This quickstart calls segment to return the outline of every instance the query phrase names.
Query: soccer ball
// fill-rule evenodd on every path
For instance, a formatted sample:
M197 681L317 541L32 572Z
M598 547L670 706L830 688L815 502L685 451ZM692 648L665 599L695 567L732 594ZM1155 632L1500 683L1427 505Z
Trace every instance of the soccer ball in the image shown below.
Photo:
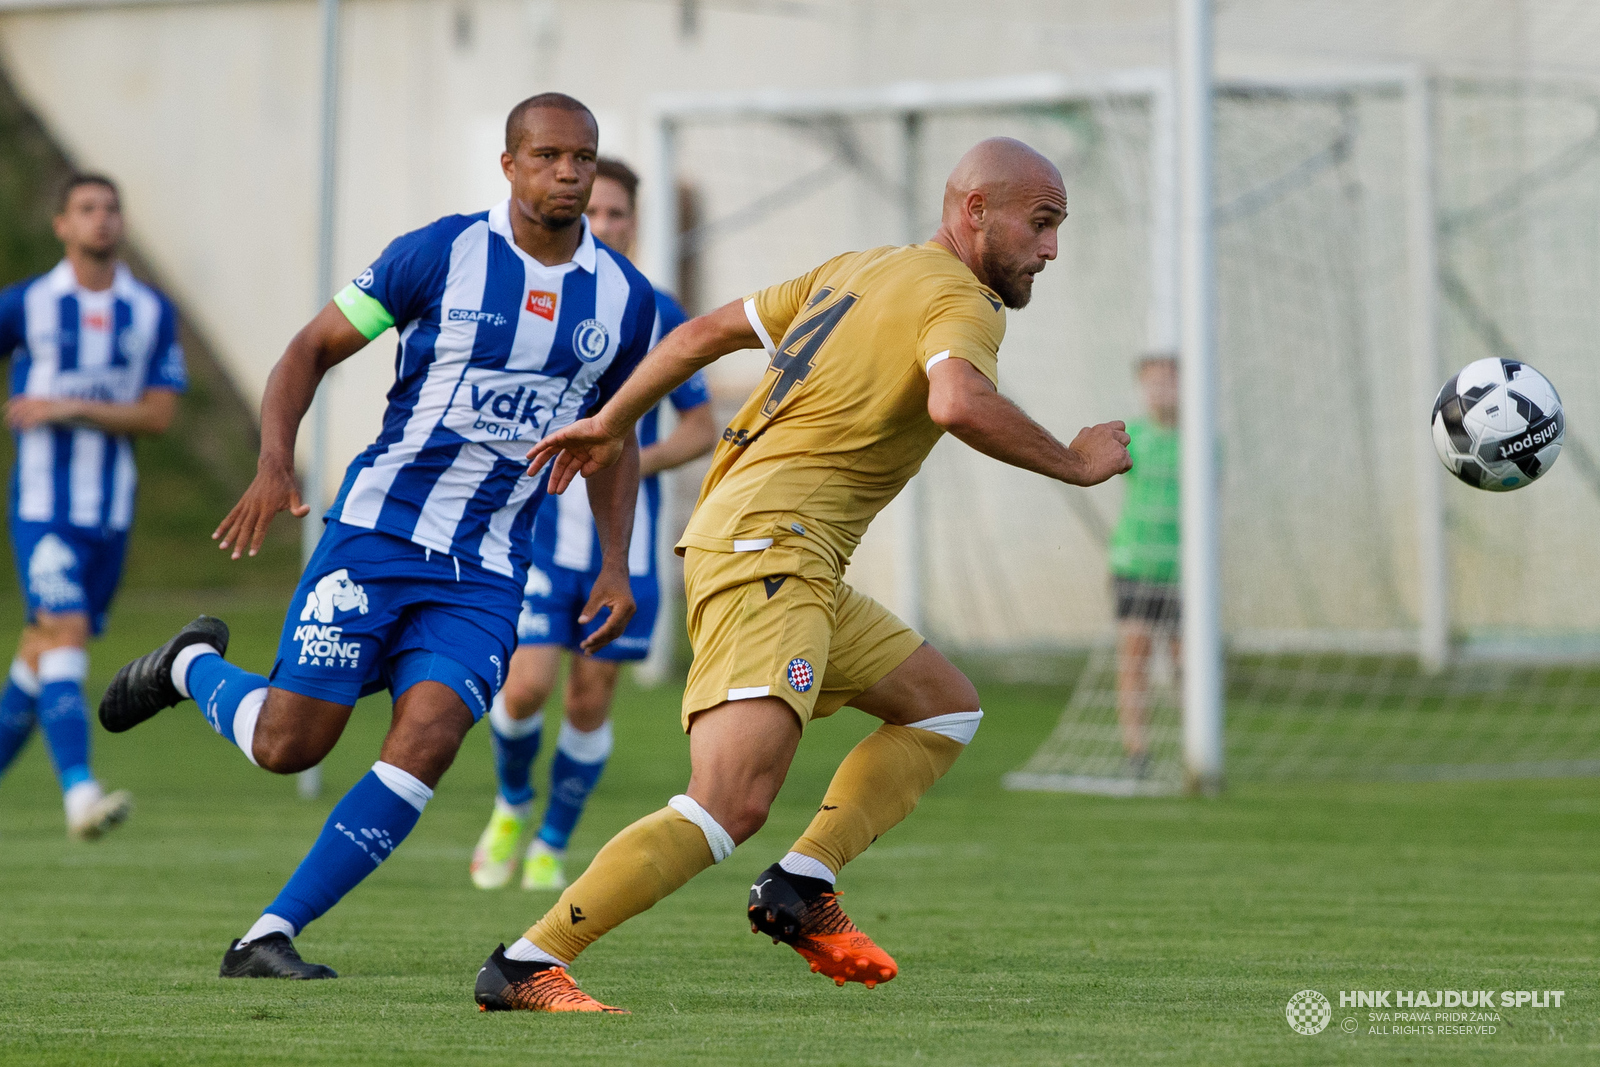
M1513 359L1485 358L1469 364L1446 382L1434 403L1432 418L1432 438L1443 464L1462 481L1473 487L1497 492L1514 490L1532 482L1549 470L1559 454L1564 434L1564 417L1559 396L1551 383L1534 368Z

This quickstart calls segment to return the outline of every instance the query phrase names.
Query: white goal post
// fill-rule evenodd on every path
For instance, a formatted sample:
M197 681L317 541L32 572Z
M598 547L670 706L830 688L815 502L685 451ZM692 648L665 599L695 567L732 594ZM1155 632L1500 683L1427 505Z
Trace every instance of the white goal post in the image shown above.
M927 239L938 211L928 192L950 160L929 160L923 139L931 121L958 117L978 118L1082 105L1133 105L1148 115L1148 139L1141 156L1143 173L1128 180L1147 190L1144 350L1173 352L1196 342L1179 321L1180 192L1187 184L1179 163L1180 96L1173 70L1140 67L1086 78L1051 74L962 82L922 82L846 91L668 94L652 100L644 247L651 275L670 291L678 289L682 248L679 179L686 132L716 124L763 123L825 132L842 124L864 124L895 143L886 150L899 167L872 180L894 187L887 196L900 207L887 238L904 244ZM1415 528L1420 623L1412 636L1401 638L1431 671L1444 665L1450 649L1441 471L1427 434L1427 416L1440 376L1430 79L1420 66L1321 68L1314 73L1215 79L1215 95L1272 94L1308 99L1360 92L1399 99L1406 115L1405 234L1410 348L1405 409L1416 429L1407 463L1416 488ZM894 530L894 605L910 624L926 629L930 587L927 539L938 517L927 514L926 471L908 486ZM1183 743L1192 788L1209 790L1221 781L1222 644L1219 638L1190 646L1208 659L1211 678L1188 696ZM1220 583L1196 578L1220 572L1219 547L1212 543L1206 567L1185 556L1185 617L1220 619ZM1181 407L1190 413L1205 410L1204 393L1218 387L1207 360L1195 360L1197 373L1182 377ZM771 191L754 190L727 225L739 226L781 200L786 188L780 183ZM1184 494L1212 510L1211 524L1218 525L1216 493L1208 487L1197 493L1186 481ZM1185 450L1215 454L1215 435L1203 426L1201 438L1185 437ZM1052 404L1052 396L1020 397L1031 410ZM794 196L806 195L807 173L794 173ZM657 631L658 655L667 655L665 622ZM1317 644L1315 633L1288 639ZM766 282L787 276L775 265ZM1063 244L1074 240L1071 223L1063 232ZM1186 683L1200 673L1189 660ZM1195 112L1188 121L1203 124L1205 112ZM1069 212L1076 196L1068 175ZM784 160L763 161L781 171Z

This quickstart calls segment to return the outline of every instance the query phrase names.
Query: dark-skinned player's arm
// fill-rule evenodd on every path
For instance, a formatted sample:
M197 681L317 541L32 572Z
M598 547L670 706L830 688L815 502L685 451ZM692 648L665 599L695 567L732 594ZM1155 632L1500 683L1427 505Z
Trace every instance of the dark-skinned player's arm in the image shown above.
M246 549L251 557L257 554L273 517L285 509L298 518L307 515L310 507L302 503L294 478L294 447L299 425L310 405L317 387L326 372L368 344L368 338L356 328L332 300L291 341L270 374L263 396L261 412L261 445L257 474L243 495L212 535L223 551L232 547L232 558L237 560Z
M644 359L600 411L542 439L528 454L529 474L534 474L554 458L549 480L549 491L562 493L578 473L587 478L618 461L637 421L696 371L730 352L763 346L747 318L742 300L736 300L674 329Z
M1132 464L1127 448L1130 439L1121 420L1081 429L1071 444L1066 446L995 389L989 379L965 360L954 357L942 360L929 369L929 414L933 421L977 451L1008 464L1078 486L1092 486L1131 469Z
M592 654L622 634L638 607L631 593L628 560L640 480L639 448L636 435L630 431L625 437L619 461L594 473L586 482L588 500L602 548L602 567L579 619L580 626L587 624L605 608L611 609L606 621L581 644L583 652Z

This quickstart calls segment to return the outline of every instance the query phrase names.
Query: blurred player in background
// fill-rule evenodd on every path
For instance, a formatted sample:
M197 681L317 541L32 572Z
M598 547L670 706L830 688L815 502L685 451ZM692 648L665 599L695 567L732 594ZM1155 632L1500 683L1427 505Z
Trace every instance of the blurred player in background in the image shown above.
M756 876L746 911L753 928L792 945L818 973L871 985L894 978L898 967L841 910L834 884L840 869L906 816L972 740L982 715L972 683L907 625L841 580L845 566L871 520L906 485L945 430L993 458L1073 484L1093 485L1128 469L1127 438L1117 421L1083 430L1067 447L996 391L1005 308L1026 306L1034 277L1055 255L1067 197L1056 166L1019 141L993 138L968 151L947 181L940 228L927 244L843 254L809 273L692 320L666 339L599 413L547 438L528 453L535 470L552 458L551 491L559 492L575 472L595 476L631 448L634 422L698 369L731 351L761 346L771 354L770 371L725 432L683 540L689 629L695 653L683 701L692 772L686 792L617 834L539 922L512 946L496 948L480 971L474 997L485 1010L613 1011L578 989L566 968L590 943L725 858L763 825L808 722L851 705L883 721L842 763L808 829L784 857Z
M160 648L121 668L100 704L102 724L124 731L192 695L212 727L258 766L286 775L317 765L335 745L359 696L386 688L393 694L393 719L376 764L335 806L317 841L274 901L223 957L222 977L333 978L333 969L302 960L291 939L348 893L407 837L472 725L487 712L511 658L531 550L531 526L545 483L525 475L527 445L606 400L645 354L655 322L654 290L629 262L596 243L583 216L595 171L598 129L591 111L569 96L549 92L522 102L508 116L502 165L511 198L486 212L446 217L396 240L293 339L270 376L262 404L262 448L257 478L214 535L234 555L255 554L273 517L282 510L305 516L293 477L294 436L324 373L392 326L400 332L395 377L380 436L351 465L288 611L271 675L256 675L226 661L228 628L203 615ZM581 621L609 612L582 647L594 652L624 630L634 610L625 563L638 487L637 445L631 441L622 463L589 479L587 488L605 559Z
M1131 776L1145 778L1149 768L1148 715L1149 668L1156 640L1166 640L1173 665L1181 663L1180 643L1179 528L1179 457L1177 361L1169 352L1142 357L1135 369L1147 414L1128 423L1129 451L1134 466L1125 476L1123 506L1110 540L1110 562L1118 630L1118 718Z
M667 396L679 419L671 434L657 441L659 408L648 411L638 424L641 483L627 563L637 612L620 638L591 655L581 653L581 644L602 622L578 623L600 573L602 551L584 490L547 498L534 523L534 551L518 628L519 645L489 717L499 789L492 816L475 849L469 870L475 885L487 890L508 884L532 808L531 767L539 751L543 721L542 708L555 688L563 649L571 653L564 695L564 714L551 767L551 781L544 819L525 857L522 888L562 890L567 884L564 862L568 841L611 753L613 741L609 716L621 663L647 657L659 602L656 547L661 503L660 474L709 452L717 440L705 377L697 372ZM603 244L631 258L637 234L637 175L625 163L601 156L586 212L593 235ZM672 296L656 289L657 312L651 347L688 318Z
M90 737L84 693L89 639L100 634L121 573L135 495L134 435L164 433L174 418L187 378L174 309L162 293L136 279L115 256L124 228L117 188L104 176L80 174L66 184L53 225L66 256L51 272L0 291L0 355L12 356L11 399L5 412L18 449L11 497L10 534L29 615L0 705L0 773L4 773L38 722L44 735L64 794L68 832L75 838L96 838L129 815L132 800L125 790L106 794L90 769Z

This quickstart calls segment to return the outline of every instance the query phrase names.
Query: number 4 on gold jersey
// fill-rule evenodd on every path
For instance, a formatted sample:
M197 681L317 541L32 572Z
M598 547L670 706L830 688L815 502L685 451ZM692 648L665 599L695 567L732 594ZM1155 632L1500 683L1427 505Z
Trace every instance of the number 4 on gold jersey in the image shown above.
M805 380L812 368L812 361L844 316L859 299L858 294L847 292L834 303L801 320L788 331L768 366L779 373L762 408L763 416L771 418L796 384ZM822 288L810 301L808 309L823 303L834 291L830 288Z

